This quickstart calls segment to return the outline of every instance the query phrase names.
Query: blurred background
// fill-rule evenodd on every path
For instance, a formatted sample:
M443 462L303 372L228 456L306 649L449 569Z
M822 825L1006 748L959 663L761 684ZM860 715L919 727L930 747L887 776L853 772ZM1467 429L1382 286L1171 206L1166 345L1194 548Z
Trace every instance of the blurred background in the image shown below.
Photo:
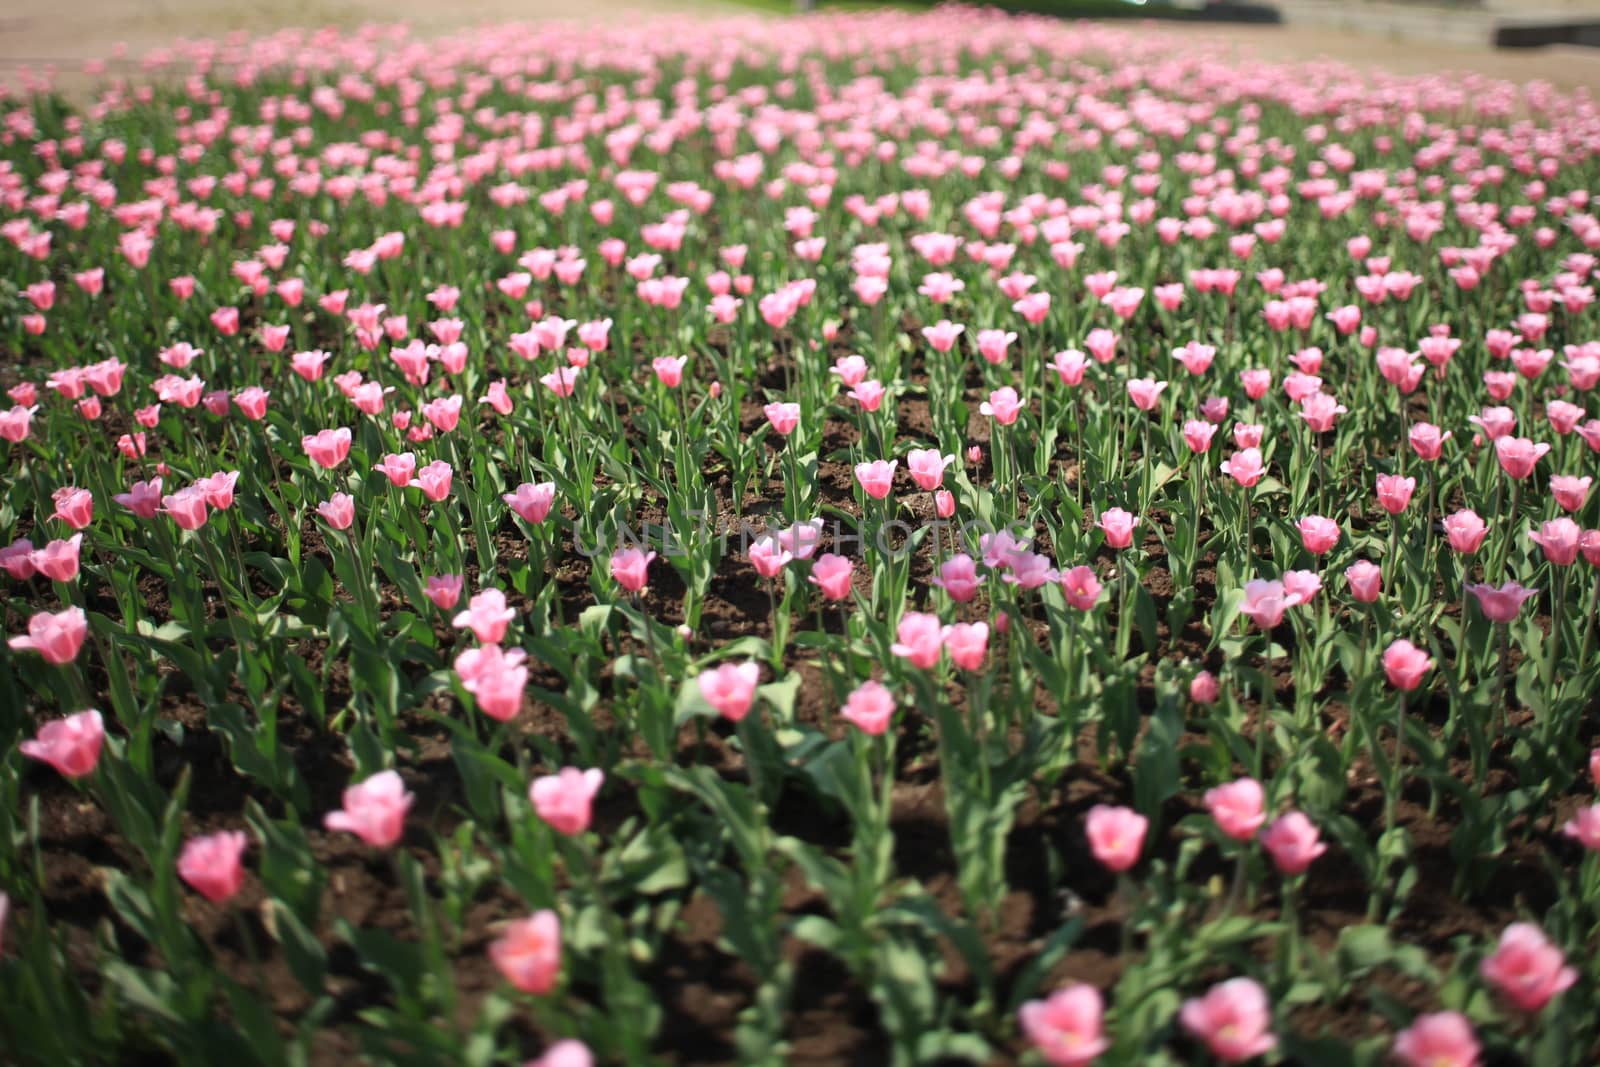
M1184 38L1198 38L1268 60L1327 58L1363 68L1416 74L1437 70L1466 70L1519 81L1545 79L1564 88L1600 87L1600 0L1143 0L997 0L989 6L1066 18L1139 19ZM904 0L888 4L848 0L523 0L280 0L266 5L244 0L29 0L0 6L0 81L16 83L20 74L54 69L69 87L88 59L108 58L112 72L137 70L133 59L178 39L256 33L291 27L354 26L369 22L405 22L424 35L494 22L569 19L599 21L662 13L774 16L810 9L823 13L890 6L908 10L932 5Z

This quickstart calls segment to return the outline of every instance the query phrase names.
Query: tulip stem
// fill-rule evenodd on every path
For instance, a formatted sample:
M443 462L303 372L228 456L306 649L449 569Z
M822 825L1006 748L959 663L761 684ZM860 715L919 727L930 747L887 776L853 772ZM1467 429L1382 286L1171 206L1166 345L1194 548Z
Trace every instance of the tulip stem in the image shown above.
M1577 661L1580 670L1590 662L1589 658L1591 653L1596 632L1596 619L1600 612L1600 579L1597 579L1591 596L1581 653Z
M1385 830L1392 831L1396 825L1397 806L1403 780L1403 768L1404 728L1407 705L1407 694L1403 690L1399 696L1395 725L1395 737L1394 752L1391 771L1391 782L1386 799Z
M264 971L256 944L242 911L235 907L231 909L236 929L247 958L250 962L255 983L257 995L264 1001L267 995Z
M1549 649L1546 661L1544 683L1547 701L1553 701L1554 697L1556 670L1558 665L1562 638L1563 608L1570 571L1570 567L1560 567L1557 574L1551 606L1551 623L1548 641Z

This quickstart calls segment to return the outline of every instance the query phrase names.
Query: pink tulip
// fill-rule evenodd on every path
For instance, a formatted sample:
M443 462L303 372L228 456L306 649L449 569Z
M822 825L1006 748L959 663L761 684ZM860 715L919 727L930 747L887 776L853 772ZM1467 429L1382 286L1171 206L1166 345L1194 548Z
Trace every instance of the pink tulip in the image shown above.
M380 464L374 465L373 470L383 473L395 487L404 488L409 485L414 474L416 465L414 453L409 452L387 454Z
M1263 787L1255 779L1246 777L1210 789L1205 793L1204 800L1208 810L1223 833L1237 841L1245 842L1251 840L1266 820Z
M1383 665L1390 684L1403 691L1413 691L1420 685L1423 678L1435 665L1434 660L1408 640L1398 639L1389 645L1383 653Z
M976 671L982 668L987 652L989 628L984 621L972 624L956 623L944 629L944 645L949 651L952 663L960 670Z
M1065 350L1056 353L1050 366L1054 369L1063 385L1073 387L1081 385L1088 361L1082 352L1075 350Z
M637 594L643 591L647 584L647 571L649 563L657 557L655 551L645 552L637 548L620 549L612 555L610 562L610 575L626 591Z
M423 594L441 611L450 611L457 604L464 585L464 577L460 575L440 575L427 578Z
M930 491L938 489L942 483L944 469L955 462L955 455L941 454L937 449L912 449L907 456L907 468L914 481L920 488Z
M891 647L892 654L907 660L912 666L922 669L934 668L939 662L943 646L943 627L936 615L907 611L897 625L897 639Z
M760 666L749 661L740 663L725 662L700 673L697 679L699 691L708 704L721 715L736 723L742 720L751 710L760 676Z
M1148 378L1131 379L1126 382L1126 389L1130 398L1137 408L1143 411L1152 411L1159 404L1160 395L1167 386L1167 382Z
M1210 671L1202 670L1195 675L1189 686L1189 698L1197 704L1204 706L1211 706L1220 698L1221 688L1217 679Z
M935 492L934 497L936 515L940 518L947 519L954 516L956 508L955 496L949 491L941 489Z
M791 555L794 559L805 560L811 557L820 543L823 532L823 519L817 518L801 522L797 522L773 535L778 546Z
M1287 609L1297 605L1301 602L1297 596L1287 592L1282 581L1276 580L1255 579L1246 583L1245 590L1246 600L1239 610L1250 619L1257 629L1269 631L1279 625Z
M1235 453L1229 459L1222 462L1220 466L1221 472L1232 477L1242 488L1249 488L1257 484L1265 473L1260 451L1254 447L1246 447Z
M801 414L801 406L796 403L769 403L763 410L774 431L781 436L787 436L797 427Z
M1085 565L1079 565L1061 574L1059 579L1063 594L1069 606L1077 610L1086 612L1094 609L1104 587L1092 568Z
M1456 1012L1447 1012L1419 1015L1409 1027L1398 1034L1393 1045L1393 1056L1405 1067L1479 1067L1481 1048L1466 1017Z
M1536 595L1540 591L1535 588L1528 588L1513 580L1497 588L1486 584L1468 584L1465 589L1477 599L1482 613L1493 622L1508 623L1516 618L1524 601Z
M1261 836L1261 843L1271 856L1280 873L1291 876L1300 874L1307 870L1314 860L1326 851L1327 846L1321 842L1318 829L1302 812L1292 811L1277 818Z
M353 523L355 512L354 498L346 493L340 492L334 494L329 500L318 504L317 511L330 527L339 530L348 530Z
M1503 932L1496 950L1481 962L1480 971L1482 977L1515 1007L1524 1012L1537 1013L1551 1000L1576 982L1578 973L1566 964L1560 949L1551 943L1540 928L1530 923L1513 923Z
M428 500L436 502L444 500L449 494L453 478L453 470L450 464L441 460L435 460L416 473L415 482Z
M404 819L414 799L395 770L384 770L360 783L346 788L343 794L341 810L328 813L324 818L324 826L331 831L347 831L361 838L366 844L378 848L389 848L398 842L403 832Z
M60 665L72 662L78 655L87 634L87 617L81 608L74 606L57 613L40 612L30 616L27 634L11 637L8 643L10 648L20 651L37 651L47 664Z
M14 580L25 581L37 573L33 562L34 550L30 539L20 538L8 546L0 549L0 565Z
M90 775L97 765L104 739L103 719L99 711L91 709L43 724L35 739L21 741L19 751L25 756L48 763L65 777L76 779Z
M584 770L566 766L558 774L539 777L530 786L529 797L537 815L558 833L569 836L582 833L588 829L591 820L593 799L600 789L606 776L598 767Z
M1541 547L1545 558L1551 563L1558 566L1569 566L1577 562L1582 529L1571 519L1563 516L1543 523L1538 530L1529 532L1528 537Z
M864 412L875 412L879 410L886 395L886 390L882 383L876 380L870 379L858 384L852 388L849 394L861 407Z
M1551 495L1563 510L1573 513L1581 511L1585 504L1593 481L1592 477L1552 476L1550 483Z
M1048 999L1028 1001L1018 1010L1021 1028L1039 1054L1054 1067L1086 1067L1109 1047L1102 1030L1103 1002L1097 989L1087 984L1077 983L1053 993Z
M160 511L163 499L162 492L162 479L157 477L146 481L135 482L130 485L127 493L114 495L113 499L115 503L131 511L139 517L147 519L154 518Z
M240 859L248 846L248 837L240 831L226 831L187 840L176 863L181 879L212 903L225 903L239 892L246 876Z
M554 911L545 908L528 917L508 924L503 934L489 946L489 955L496 968L509 983L521 992L538 995L549 993L554 987L559 976L562 953L560 920Z
M1448 542L1453 550L1462 554L1473 554L1479 549L1487 533L1487 528L1483 520L1471 509L1462 509L1444 518L1443 522Z
M825 553L814 562L807 580L818 587L824 597L831 601L841 601L849 598L853 589L854 568L852 563L844 556L832 553Z
M999 425L1011 425L1015 422L1022 407L1016 390L1008 386L990 392L987 400L980 404L980 411L983 415L994 418Z
M675 388L682 382L684 368L688 360L688 356L668 357L667 355L653 358L652 368L657 378L664 387Z
M1096 804L1089 812L1086 819L1086 830L1091 849L1096 859L1109 870L1119 873L1127 871L1138 862L1148 827L1148 819L1129 808Z
M936 352L944 353L950 351L965 328L963 325L953 324L947 320L941 320L933 326L924 327L920 332Z
M461 652L455 659L454 668L461 680L462 688L473 696L478 708L484 715L499 722L509 722L521 712L528 675L525 652L520 648L506 652L498 644L487 644Z
M1379 566L1368 561L1363 560L1357 562L1346 569L1344 573L1353 598L1359 603L1376 603L1382 591L1382 572Z
M840 712L840 716L869 736L880 736L887 730L896 709L896 702L892 692L876 680L869 680L854 689L848 696Z
M1415 478L1393 475L1378 475L1376 482L1376 491L1379 504L1386 511L1393 515L1401 514L1408 506L1416 486Z
M1191 419L1185 421L1182 430L1182 435L1186 444L1194 454L1204 453L1208 451L1216 430L1216 425L1208 421Z
M588 1047L576 1039L565 1039L554 1042L539 1059L527 1062L523 1067L594 1067L594 1057Z
M793 554L782 547L780 540L776 536L768 535L752 543L748 553L750 561L760 577L767 579L775 579L794 558Z
M555 494L555 486L553 482L535 483L521 483L513 493L502 494L502 499L519 517L532 524L540 524L548 517L553 505Z
M79 572L81 543L83 535L80 531L67 540L53 540L42 549L31 552L30 562L36 571L52 581L71 582Z
M504 593L498 589L490 588L481 591L472 597L467 610L456 615L451 624L456 628L469 628L480 642L487 644L499 644L504 638L511 622L516 616L516 610L509 607Z
M1008 346L1017 340L1017 333L998 330L988 329L979 331L977 335L977 347L982 358L992 364L1002 364L1007 360Z
M1299 401L1301 409L1299 415L1313 433L1327 433L1333 430L1338 415L1347 413L1348 409L1327 394L1317 391L1301 397Z
M1435 461L1441 458L1443 443L1451 438L1452 434L1448 432L1441 433L1439 427L1426 423L1416 423L1409 429L1408 441L1418 457L1426 461Z
M332 469L342 463L348 454L351 445L352 433L350 429L342 427L335 429L325 429L314 435L307 435L302 438L302 446L307 456L318 465L328 469Z
M896 460L875 460L856 464L854 469L856 478L862 489L870 498L882 500L888 496L892 489L894 474L898 464Z
M1141 520L1123 509L1114 507L1102 512L1095 524L1103 531L1107 546L1118 549L1131 547L1134 529Z
M1550 444L1542 442L1536 444L1528 439L1505 436L1495 440L1497 458L1502 469L1511 477L1519 480L1528 478L1533 472L1538 460L1550 451Z
M1600 852L1600 803L1576 810L1573 818L1563 825L1563 834L1576 840L1585 848L1594 852Z
M1235 978L1214 986L1202 997L1185 1001L1180 1009L1179 1020L1186 1031L1206 1044L1210 1052L1225 1063L1244 1062L1276 1047L1277 1040L1270 1032L1271 1014L1265 991L1259 984L1249 978Z
M71 487L63 487L52 493L52 501L55 510L50 517L65 523L72 529L81 530L87 527L92 520L94 500L91 493L87 490Z
M939 575L931 580L931 584L944 589L951 599L959 603L970 602L976 594L984 579L977 575L975 561L965 554L958 554L940 564Z
M1341 533L1338 523L1331 519L1322 516L1312 515L1299 520L1297 527L1301 535L1303 545L1307 551L1316 556L1324 555L1338 543Z

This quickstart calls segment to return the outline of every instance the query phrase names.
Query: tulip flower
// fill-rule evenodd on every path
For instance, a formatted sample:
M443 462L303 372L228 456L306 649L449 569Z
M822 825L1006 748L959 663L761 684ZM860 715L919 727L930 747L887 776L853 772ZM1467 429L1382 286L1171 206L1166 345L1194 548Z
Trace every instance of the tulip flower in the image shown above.
M1600 852L1600 803L1577 810L1572 819L1565 823L1562 828L1564 835L1575 839L1585 848L1593 852Z
M841 601L849 598L852 591L854 575L854 566L846 557L832 553L825 553L812 564L811 573L807 578L808 582L818 587L824 597L831 601Z
M872 499L882 500L888 496L892 488L893 480L898 461L892 460L875 460L856 464L854 469L856 478L865 493Z
M1503 932L1495 951L1483 960L1479 969L1483 978L1517 1009L1531 1014L1541 1011L1550 1000L1573 985L1578 977L1576 970L1566 964L1560 949L1549 940L1540 928L1531 923L1512 923Z
M1397 1035L1392 1048L1394 1057L1405 1067L1479 1067L1481 1048L1466 1017L1456 1012L1447 1012L1419 1015L1411 1025Z
M569 836L583 833L590 825L593 799L603 784L604 772L596 768L582 770L572 767L565 767L558 774L539 777L530 786L529 797L537 815L557 832Z
M10 648L20 651L36 651L48 664L61 665L75 661L87 634L87 617L81 608L74 606L57 613L39 612L29 618L27 634L11 637L8 643Z
M1178 1019L1185 1030L1206 1045L1214 1056L1226 1063L1240 1063L1265 1053L1276 1047L1277 1041L1270 1031L1271 1015L1266 993L1259 984L1249 978L1235 978L1213 986L1203 997L1184 1001Z
M1423 678L1435 665L1435 661L1408 640L1400 639L1390 644L1383 654L1383 665L1390 684L1403 691L1413 691L1420 685Z
M403 832L404 819L415 798L406 788L398 773L392 770L384 770L344 790L341 810L328 813L324 818L324 826L330 831L347 831L356 835L369 845L378 848L389 848L398 842Z
M545 908L527 918L511 922L500 937L489 945L490 959L505 979L519 991L539 995L549 993L554 987L559 976L562 952L560 920L554 911Z
M453 627L471 629L475 637L484 644L498 644L504 639L510 623L516 616L516 610L509 607L504 592L491 588L479 592L471 598L468 609L453 618Z
M892 692L876 680L869 680L852 690L840 711L840 716L869 736L880 736L887 730L896 709L896 702Z
M1259 630L1268 631L1279 625L1287 609L1297 605L1301 602L1299 597L1286 591L1283 582L1276 580L1255 579L1246 583L1245 590L1246 599L1240 609Z
M1061 573L1059 579L1063 594L1069 606L1079 611L1090 611L1094 609L1103 590L1103 586L1092 568L1084 565L1079 565Z
M1045 1000L1027 1001L1018 1012L1022 1030L1038 1053L1054 1067L1083 1067L1091 1063L1109 1047L1102 1030L1103 1003L1099 991L1088 984L1078 983L1057 991Z
M725 662L714 668L703 671L698 675L697 682L700 693L707 703L721 715L736 723L744 719L751 709L760 677L759 664L747 661L740 663Z
M192 838L186 841L177 862L178 872L183 881L213 903L225 903L238 893L245 879L241 858L248 845L248 837L241 831L228 831Z
M1321 842L1318 829L1304 814L1296 811L1280 816L1261 834L1261 843L1271 856L1279 871L1286 875L1298 875L1308 869L1312 862L1326 851L1326 845Z
M936 615L908 611L902 617L897 627L897 639L891 646L892 654L907 660L912 666L922 669L930 669L938 664L943 647L943 627Z
M625 590L634 594L642 593L647 583L647 571L649 563L657 557L654 551L646 552L636 548L619 549L612 555L610 563L610 575Z
M1509 623L1517 617L1522 603L1538 593L1538 589L1524 587L1516 581L1509 581L1498 587L1478 583L1466 585L1466 589L1477 599L1480 609L1487 618L1496 623Z
M1103 531L1107 546L1114 548L1126 548L1132 545L1133 530L1141 520L1121 508L1114 507L1103 512L1096 521L1096 525Z
M538 483L521 483L513 493L502 494L502 499L514 513L528 522L536 525L545 521L552 508L555 495L555 486L553 482Z
M941 455L937 449L913 449L907 456L907 468L913 480L920 488L930 491L938 489L941 485L945 468L955 462L955 455Z
M1206 807L1223 833L1236 841L1249 842L1266 820L1263 787L1255 779L1246 777L1208 790L1203 797Z
M34 739L22 741L18 748L24 756L48 763L64 776L73 779L82 778L92 773L97 765L104 738L103 720L100 711L90 709L45 724Z
M1096 859L1109 870L1118 873L1126 872L1138 862L1148 827L1148 819L1128 808L1097 804L1089 811L1086 821L1086 829L1091 849Z

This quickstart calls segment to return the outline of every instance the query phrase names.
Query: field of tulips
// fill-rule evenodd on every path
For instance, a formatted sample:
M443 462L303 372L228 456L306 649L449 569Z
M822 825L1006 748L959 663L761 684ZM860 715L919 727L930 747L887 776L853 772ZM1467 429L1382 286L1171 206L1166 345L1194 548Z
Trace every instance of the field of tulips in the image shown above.
M394 27L179 44L79 99L36 84L0 104L0 583L9 648L0 653L0 1059L17 1064L1027 1064L1590 1065L1600 1057L1600 399L1598 107L1587 97L1469 78L1363 78L1331 65L1222 67L1135 26L1114 29L945 8L933 13L654 21L605 29L500 27L421 41Z

